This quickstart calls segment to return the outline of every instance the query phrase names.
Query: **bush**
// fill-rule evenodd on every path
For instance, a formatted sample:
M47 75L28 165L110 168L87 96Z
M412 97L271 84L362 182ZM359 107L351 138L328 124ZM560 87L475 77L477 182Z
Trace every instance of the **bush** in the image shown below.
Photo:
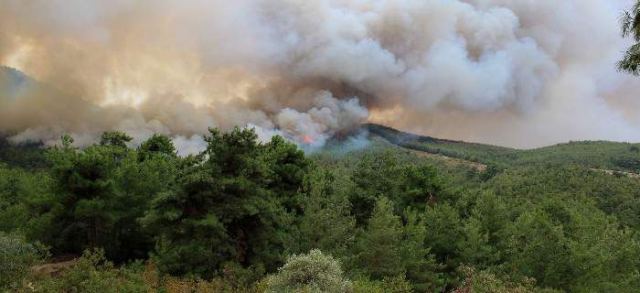
M452 292L457 293L473 292L480 293L558 293L559 291L548 289L535 288L535 280L530 278L526 278L519 283L515 283L502 280L493 274L485 271L476 271L473 267L462 266L459 270L465 277L463 284Z
M41 257L39 250L36 246L27 243L20 238L0 234L0 290L7 290L16 289L20 284L29 271L31 266L35 265L40 261Z
M261 293L265 291L266 282L257 282L247 285L244 282L238 272L232 270L236 269L231 267L227 269L222 277L217 277L211 280L205 280L197 278L178 277L162 274L158 269L157 265L154 262L150 261L145 265L145 269L142 273L142 277L148 288L148 292L180 293L187 292L195 292L235 293Z
M382 281L362 280L358 280L354 281L353 290L354 293L383 293L387 292L400 293L407 293L414 292L410 283L402 276L391 278L386 278Z
M135 263L127 267L116 268L111 262L107 261L102 250L90 251L88 249L72 268L58 276L51 276L36 280L29 285L32 291L45 292L86 292L90 293L107 292L116 292L120 293L129 292L148 292L150 288L145 284L142 272L143 266L139 263Z
M351 292L352 288L351 282L343 277L343 272L338 261L334 260L331 256L324 255L320 250L315 249L304 255L295 255L289 258L285 265L278 270L278 273L272 276L267 279L267 292Z

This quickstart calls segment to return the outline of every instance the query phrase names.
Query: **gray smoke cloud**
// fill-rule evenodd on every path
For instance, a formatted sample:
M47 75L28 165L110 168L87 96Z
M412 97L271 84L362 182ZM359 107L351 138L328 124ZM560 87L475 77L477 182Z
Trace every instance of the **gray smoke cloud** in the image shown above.
M39 81L38 86L7 69L0 73L0 131L16 133L14 140L40 139L51 142L64 132L72 133L80 145L90 143L104 130L117 129L129 132L138 142L156 132L172 135L183 154L200 149L207 127L229 128L236 125L254 127L263 140L278 133L310 149L323 145L330 137L349 133L368 120L434 136L520 147L532 147L570 140L593 139L640 141L640 99L636 98L640 82L615 71L615 63L627 44L619 35L618 20L622 10L633 3L627 0L519 0L370 0L238 0L234 1L206 0L183 1L173 0L0 0L0 64L16 68Z

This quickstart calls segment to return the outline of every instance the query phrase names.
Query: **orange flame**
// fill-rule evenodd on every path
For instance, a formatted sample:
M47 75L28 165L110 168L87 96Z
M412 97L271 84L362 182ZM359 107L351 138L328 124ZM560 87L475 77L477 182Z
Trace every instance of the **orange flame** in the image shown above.
M303 139L303 143L308 144L312 144L314 141L313 137L309 135L304 135L302 141Z

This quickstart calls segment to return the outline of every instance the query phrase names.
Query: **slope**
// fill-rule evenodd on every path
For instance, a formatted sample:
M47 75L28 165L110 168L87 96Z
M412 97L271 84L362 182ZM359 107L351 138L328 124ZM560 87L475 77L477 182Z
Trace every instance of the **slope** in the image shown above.
M441 139L425 136L421 136L404 132L385 126L374 124L368 124L364 126L369 132L371 137L380 137L395 145L412 150L490 165L494 165L498 167L505 167L517 165L538 165L542 164L563 165L579 165L585 167L610 171L617 171L635 173L640 173L640 144L602 141L590 141L572 142L534 149L524 150L474 143Z

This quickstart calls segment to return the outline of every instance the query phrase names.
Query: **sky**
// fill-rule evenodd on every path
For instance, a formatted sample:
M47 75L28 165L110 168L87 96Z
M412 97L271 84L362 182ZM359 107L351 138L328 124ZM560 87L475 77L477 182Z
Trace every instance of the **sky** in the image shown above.
M640 78L616 71L616 64L631 41L621 38L619 18L634 2L626 0L393 0L243 0L229 1L207 0L182 1L174 0L0 0L0 65L13 68L39 82L25 82L21 74L4 68L0 76L0 131L12 134L13 141L40 140L54 144L62 133L70 133L81 146L95 142L100 133L107 130L127 131L137 144L156 132L171 136L183 154L200 150L208 127L253 127L263 141L280 134L308 149L320 147L331 137L351 134L364 122L380 123L419 134L528 149L573 140L606 140L640 142Z

